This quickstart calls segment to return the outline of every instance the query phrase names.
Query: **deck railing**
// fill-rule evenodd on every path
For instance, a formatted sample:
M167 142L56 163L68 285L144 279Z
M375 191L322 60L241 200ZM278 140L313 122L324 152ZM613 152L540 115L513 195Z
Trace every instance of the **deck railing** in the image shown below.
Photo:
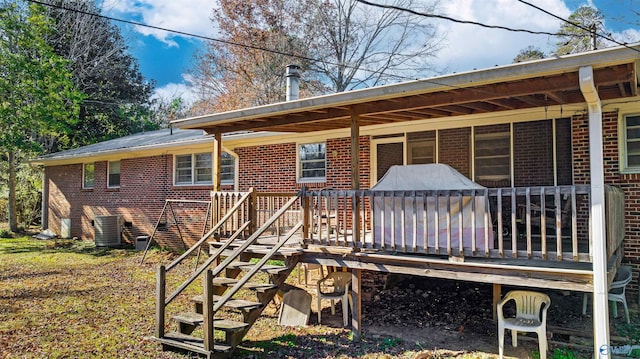
M417 191L381 191L323 190L306 192L309 215L307 244L315 245L351 247L355 250L375 250L391 252L434 254L461 257L503 258L590 262L592 257L592 244L589 232L590 187L586 185L571 186L498 188L463 190ZM607 211L607 245L609 257L620 247L624 236L624 197L621 190L606 185Z
M590 214L590 187L586 185L569 186L519 187L455 190L417 191L323 190L305 192L301 201L290 207L284 215L268 229L267 234L279 236L301 220L305 219L304 239L306 244L345 248L357 251L361 250L468 257L527 259L584 262L591 262L593 244L589 234ZM251 227L262 226L264 222L295 194L273 193L253 193L251 202L234 214L233 220L228 221L227 232L232 233L236 223L243 223L252 218ZM624 236L624 193L618 188L605 185L607 253L610 258L621 247ZM214 220L224 215L244 193L214 192L212 198Z
M264 224L293 197L298 195L293 192L258 192L250 190L251 196L251 200L235 212L231 220L226 222L224 228L220 231L220 235L223 236L233 233L238 224L244 223L250 220L251 224L247 231L247 235L253 232ZM300 202L298 201L289 207L276 221L269 225L265 233L280 238L289 230L302 220L302 211ZM217 223L219 219L225 216L228 212L246 192L211 192L212 204L212 222Z

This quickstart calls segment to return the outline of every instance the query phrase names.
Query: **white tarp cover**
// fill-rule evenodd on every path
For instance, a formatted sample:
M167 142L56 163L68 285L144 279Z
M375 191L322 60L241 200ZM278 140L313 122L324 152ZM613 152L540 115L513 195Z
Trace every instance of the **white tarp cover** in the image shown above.
M450 232L452 254L459 255L461 234L464 249L473 249L473 235L475 231L475 251L484 252L487 244L489 249L493 248L493 232L487 200L482 191L478 191L474 202L470 196L439 196L436 203L436 196L425 197L420 195L415 197L409 194L403 196L379 193L374 193L374 235L378 243L384 242L387 250L414 252L425 252L425 236L430 249L436 248L436 236L440 253L447 254L447 229L450 224ZM470 180L446 164L427 164L423 165L392 166L378 183L372 187L372 191L406 191L486 189L486 188ZM460 226L460 215L462 215L462 226Z

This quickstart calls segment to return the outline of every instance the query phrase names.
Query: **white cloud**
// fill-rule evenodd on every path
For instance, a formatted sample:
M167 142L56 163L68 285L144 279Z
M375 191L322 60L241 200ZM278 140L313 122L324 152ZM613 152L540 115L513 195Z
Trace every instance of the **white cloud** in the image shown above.
M445 68L450 72L458 72L507 64L511 63L520 50L530 45L537 47L547 52L554 39L547 35L536 35L497 29L491 29L469 24L461 24L448 21L442 21L438 24L440 32L446 35L447 47L439 52L436 65L441 68ZM473 21L485 24L553 33L559 29L560 21L533 8L521 3L511 0L452 0L441 5L441 11L448 16L456 19ZM568 17L571 12L562 0L539 0L531 2L552 13L562 17Z
M213 12L215 2L207 0L105 0L102 6L103 12L120 16L150 25L198 35L211 35L213 31L210 19ZM156 29L136 26L135 30L145 35L150 35L171 46L178 46L172 38L176 36L184 36Z
M191 85L189 79L184 75L185 83L169 83L161 87L156 88L152 96L152 99L155 98L166 100L174 99L180 97L184 103L188 106L194 103L198 98L194 88Z

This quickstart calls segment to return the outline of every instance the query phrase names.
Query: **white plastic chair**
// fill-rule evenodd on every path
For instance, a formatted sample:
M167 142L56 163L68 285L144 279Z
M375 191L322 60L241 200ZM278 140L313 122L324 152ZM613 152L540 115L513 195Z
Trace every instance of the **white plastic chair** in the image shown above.
M504 343L504 333L505 329L510 329L512 334L512 343L513 347L517 347L517 332L535 332L538 336L540 355L540 359L546 359L546 355L548 346L546 332L546 321L547 311L551 302L549 296L543 293L528 291L517 290L508 292L497 306L498 320L499 358L503 359ZM516 316L512 318L504 318L503 306L512 299L515 303L516 307Z
M347 272L333 272L317 282L317 297L318 319L318 324L321 324L321 313L322 309L321 304L321 299L330 299L331 303L331 311L332 315L335 315L335 300L342 300L343 323L346 328L348 321L348 308L350 296L349 290L352 278L351 273ZM329 291L324 291L322 287L331 287Z
M628 266L619 267L615 277L609 288L608 296L608 300L613 303L612 308L614 318L618 318L617 303L619 302L623 304L627 323L630 324L629 312L625 295L626 285L632 281L632 268ZM584 292L583 299L583 315L585 315L587 310L589 294Z
M316 270L320 271L319 272L320 278L324 278L324 269L322 265L318 264L306 263L301 263L298 263L298 272L297 270L298 283L301 284L301 274L304 274L304 282L305 286L308 286L308 281L309 271Z

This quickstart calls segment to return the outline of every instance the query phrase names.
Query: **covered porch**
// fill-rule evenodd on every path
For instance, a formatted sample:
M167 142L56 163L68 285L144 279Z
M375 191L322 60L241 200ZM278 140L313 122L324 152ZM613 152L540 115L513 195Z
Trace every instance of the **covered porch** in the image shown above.
M354 293L352 326L357 337L361 326L360 321L362 270L368 270L494 283L494 303L501 284L593 292L595 350L609 343L608 325L607 288L622 257L621 246L624 236L624 194L616 189L605 187L603 157L602 102L637 97L636 50L618 48L584 54L452 75L217 114L178 121L173 124L183 128L201 128L216 136L218 158L222 151L222 134L247 130L294 133L350 131L351 183L349 188L318 191L301 191L299 208L292 208L289 217L300 216L303 223L301 238L304 248L301 261L350 268L352 272ZM588 117L586 171L570 185L515 187L512 172L511 186L489 188L482 191L453 190L441 191L393 191L378 193L362 188L362 139L384 130L388 132L395 126L410 126L416 122L446 128L474 117L486 124L493 124L492 115L507 116L512 113L531 118L560 118L568 112L583 112ZM429 211L419 208L426 198L434 198L449 210L454 198L485 198L487 216L483 217L485 236L454 234L455 221L444 221L446 228L443 242L439 234L433 244L419 234ZM386 228L396 226L396 218L375 218L377 198L397 204L393 216L399 213L402 231L376 232L375 227ZM214 172L214 192L220 191L220 159ZM410 211L411 225L406 222ZM489 233L494 235L490 244Z

